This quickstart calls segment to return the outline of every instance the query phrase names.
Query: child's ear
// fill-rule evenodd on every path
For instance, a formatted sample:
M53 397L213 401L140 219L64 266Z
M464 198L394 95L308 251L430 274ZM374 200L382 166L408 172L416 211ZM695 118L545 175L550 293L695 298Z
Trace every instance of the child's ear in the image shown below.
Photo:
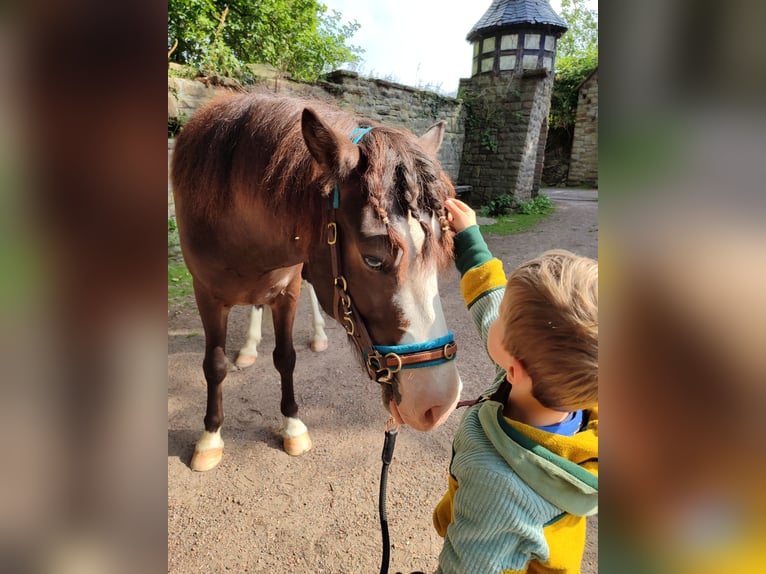
M515 388L526 387L531 380L526 369L521 361L514 357L512 357L511 363L507 370L507 380L513 384Z

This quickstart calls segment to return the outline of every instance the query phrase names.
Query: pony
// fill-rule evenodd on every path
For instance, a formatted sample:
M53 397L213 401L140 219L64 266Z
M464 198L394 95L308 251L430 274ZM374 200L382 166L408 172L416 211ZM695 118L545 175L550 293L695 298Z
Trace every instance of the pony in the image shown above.
M453 246L444 202L456 192L436 158L447 123L440 120L418 138L408 131L368 120L321 101L252 92L225 96L205 104L192 116L177 138L171 172L181 249L193 281L194 292L205 335L203 370L208 388L203 434L196 444L190 467L197 471L208 471L221 461L224 443L220 433L224 418L221 385L229 368L225 347L228 313L233 305L268 305L272 312L275 336L274 365L280 376L283 449L290 455L300 455L312 447L308 430L299 418L292 385L295 360L292 331L302 277L311 282L322 309L344 326L369 377L381 385L383 403L394 421L425 432L443 423L458 403L462 384L455 362L456 346L443 314L438 289L438 272L452 260Z

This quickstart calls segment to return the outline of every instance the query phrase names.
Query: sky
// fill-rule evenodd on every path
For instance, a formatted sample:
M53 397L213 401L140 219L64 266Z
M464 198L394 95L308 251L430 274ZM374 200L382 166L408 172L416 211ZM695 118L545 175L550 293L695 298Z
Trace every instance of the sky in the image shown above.
M362 75L378 78L416 87L426 88L446 94L457 92L459 78L471 76L472 47L465 39L468 32L490 6L492 0L319 0L330 9L341 13L343 22L355 20L362 26L348 43L364 48L363 61L358 71ZM551 7L558 12L560 8L560 0L550 0ZM588 7L596 8L598 3L594 0Z

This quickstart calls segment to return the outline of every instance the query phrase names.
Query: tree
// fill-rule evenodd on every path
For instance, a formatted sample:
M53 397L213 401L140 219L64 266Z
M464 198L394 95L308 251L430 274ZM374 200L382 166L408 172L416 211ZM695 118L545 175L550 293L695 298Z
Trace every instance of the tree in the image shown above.
M249 63L267 63L299 80L312 81L344 63L358 61L362 49L346 44L360 26L357 22L343 23L337 10L329 13L327 7L316 0L168 0L168 50L178 42L170 57L171 61L192 66L202 73L215 73L241 77Z
M598 11L587 8L585 0L561 0L560 14L570 28L558 41L557 46L556 66L549 122L551 128L565 130L571 134L574 128L578 97L578 87L598 65Z
M561 0L561 7L560 14L570 28L559 40L557 44L557 58L564 59L571 57L587 57L598 56L598 10L589 9L586 5L586 0Z

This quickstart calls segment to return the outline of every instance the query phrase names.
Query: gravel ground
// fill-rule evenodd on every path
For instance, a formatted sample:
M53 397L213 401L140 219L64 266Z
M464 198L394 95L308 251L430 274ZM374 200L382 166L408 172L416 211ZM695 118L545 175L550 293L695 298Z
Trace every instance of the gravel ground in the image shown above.
M296 364L296 398L315 445L312 451L295 459L281 451L278 375L270 363L274 342L270 321L265 321L261 355L253 368L230 372L224 384L225 421L222 435L227 445L221 465L207 473L193 473L188 466L196 439L202 429L206 394L201 365L205 339L192 297L169 309L168 356L168 573L181 574L213 572L294 573L377 573L381 556L377 501L385 414L376 384L367 380L348 347L343 329L328 318L329 350L315 355L307 347L311 321L307 298L302 298L295 327ZM427 434L405 428L400 432L388 482L388 515L392 545L391 572L435 571L442 542L431 526L431 511L446 489L452 437L461 418L458 412L439 428ZM563 248L592 257L597 257L597 192L592 190L541 190L555 202L557 211L529 231L513 236L486 236L490 248L508 270L548 248ZM464 385L463 398L476 397L491 379L493 369L485 356L459 294L457 272L444 276L441 291L445 313L460 345L459 366ZM232 361L244 340L249 309L234 308L229 319L228 355ZM597 517L590 521L583 573L597 573Z

